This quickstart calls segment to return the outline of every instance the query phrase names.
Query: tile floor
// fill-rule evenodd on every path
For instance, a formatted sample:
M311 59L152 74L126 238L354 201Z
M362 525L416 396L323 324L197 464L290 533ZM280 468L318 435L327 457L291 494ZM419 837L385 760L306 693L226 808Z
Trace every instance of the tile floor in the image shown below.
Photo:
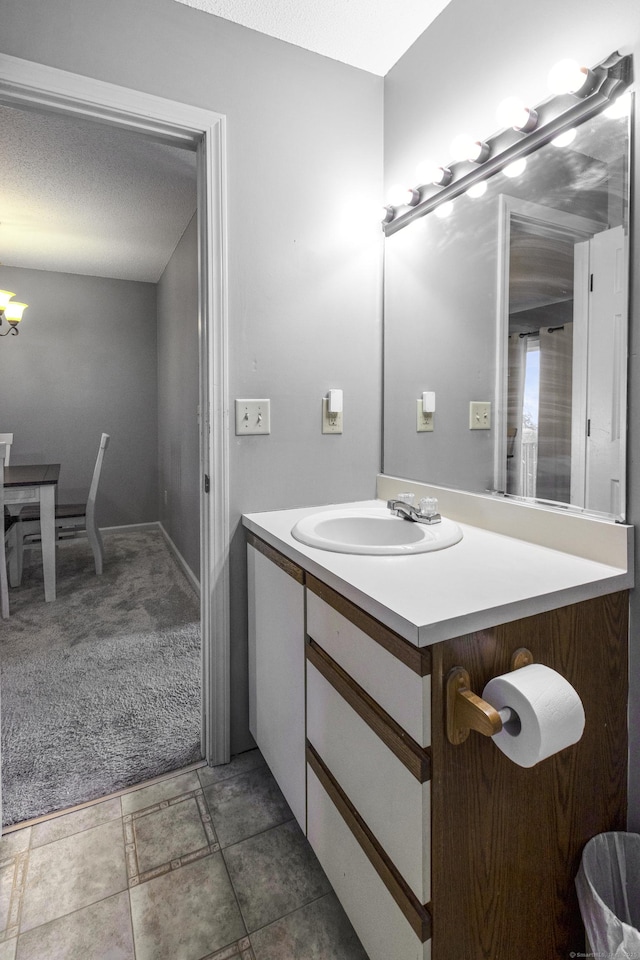
M189 771L118 797L9 834L0 839L0 960L368 960L362 947L260 753L256 750L235 757L229 765Z

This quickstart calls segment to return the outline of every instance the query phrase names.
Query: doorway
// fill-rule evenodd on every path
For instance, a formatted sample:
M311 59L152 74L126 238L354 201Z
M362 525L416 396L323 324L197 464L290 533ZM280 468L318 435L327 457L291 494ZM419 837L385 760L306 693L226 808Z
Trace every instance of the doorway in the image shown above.
M572 496L576 482L575 435L585 421L579 406L586 406L587 388L580 357L587 352L575 346L585 328L580 307L585 298L586 276L575 251L603 228L600 222L504 194L500 196L497 278L498 282L496 348L496 432L494 468L495 488L509 495L565 504L574 503Z
M225 119L219 114L0 54L0 103L20 108L54 112L84 118L134 132L157 141L181 146L197 152L197 196L200 430L200 606L202 630L202 742L204 757L211 765L229 760L229 600L227 554L229 541L227 412L228 408L227 353L225 181Z

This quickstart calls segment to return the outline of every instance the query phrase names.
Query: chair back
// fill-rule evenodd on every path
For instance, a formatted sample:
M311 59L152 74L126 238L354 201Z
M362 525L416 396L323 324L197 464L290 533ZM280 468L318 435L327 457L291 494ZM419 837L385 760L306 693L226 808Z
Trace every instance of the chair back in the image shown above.
M87 526L95 523L95 504L105 451L110 441L110 435L103 433L100 440L99 448L89 491L86 508L86 516Z
M4 454L0 453L0 458L7 467L10 461L11 446L13 442L14 434L12 433L0 433L0 445L3 445Z

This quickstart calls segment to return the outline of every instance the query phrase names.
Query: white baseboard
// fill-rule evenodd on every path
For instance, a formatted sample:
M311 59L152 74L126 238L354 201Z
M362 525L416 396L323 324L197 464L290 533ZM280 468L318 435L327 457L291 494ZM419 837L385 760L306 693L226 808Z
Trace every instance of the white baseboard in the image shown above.
M104 526L100 527L101 532L130 532L136 530L145 530L160 529L161 525L159 521L152 521L140 523L109 526Z
M105 527L100 528L102 532L130 532L136 530L159 530L162 534L168 546L183 572L191 584L198 596L200 596L200 583L164 527L161 521L148 522L124 525Z
M193 572L165 529L162 523L158 521L157 525L164 537L169 548L177 561L183 572L191 584L198 596L200 596L200 583Z

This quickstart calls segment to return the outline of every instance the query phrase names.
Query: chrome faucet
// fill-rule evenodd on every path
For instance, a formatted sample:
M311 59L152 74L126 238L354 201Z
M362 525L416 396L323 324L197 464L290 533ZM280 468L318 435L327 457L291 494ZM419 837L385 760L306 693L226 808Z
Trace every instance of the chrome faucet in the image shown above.
M387 501L387 506L395 516L414 522L430 524L434 524L441 521L441 515L437 511L437 502L435 499L423 498L419 503L417 507L412 504L401 499L392 499Z

